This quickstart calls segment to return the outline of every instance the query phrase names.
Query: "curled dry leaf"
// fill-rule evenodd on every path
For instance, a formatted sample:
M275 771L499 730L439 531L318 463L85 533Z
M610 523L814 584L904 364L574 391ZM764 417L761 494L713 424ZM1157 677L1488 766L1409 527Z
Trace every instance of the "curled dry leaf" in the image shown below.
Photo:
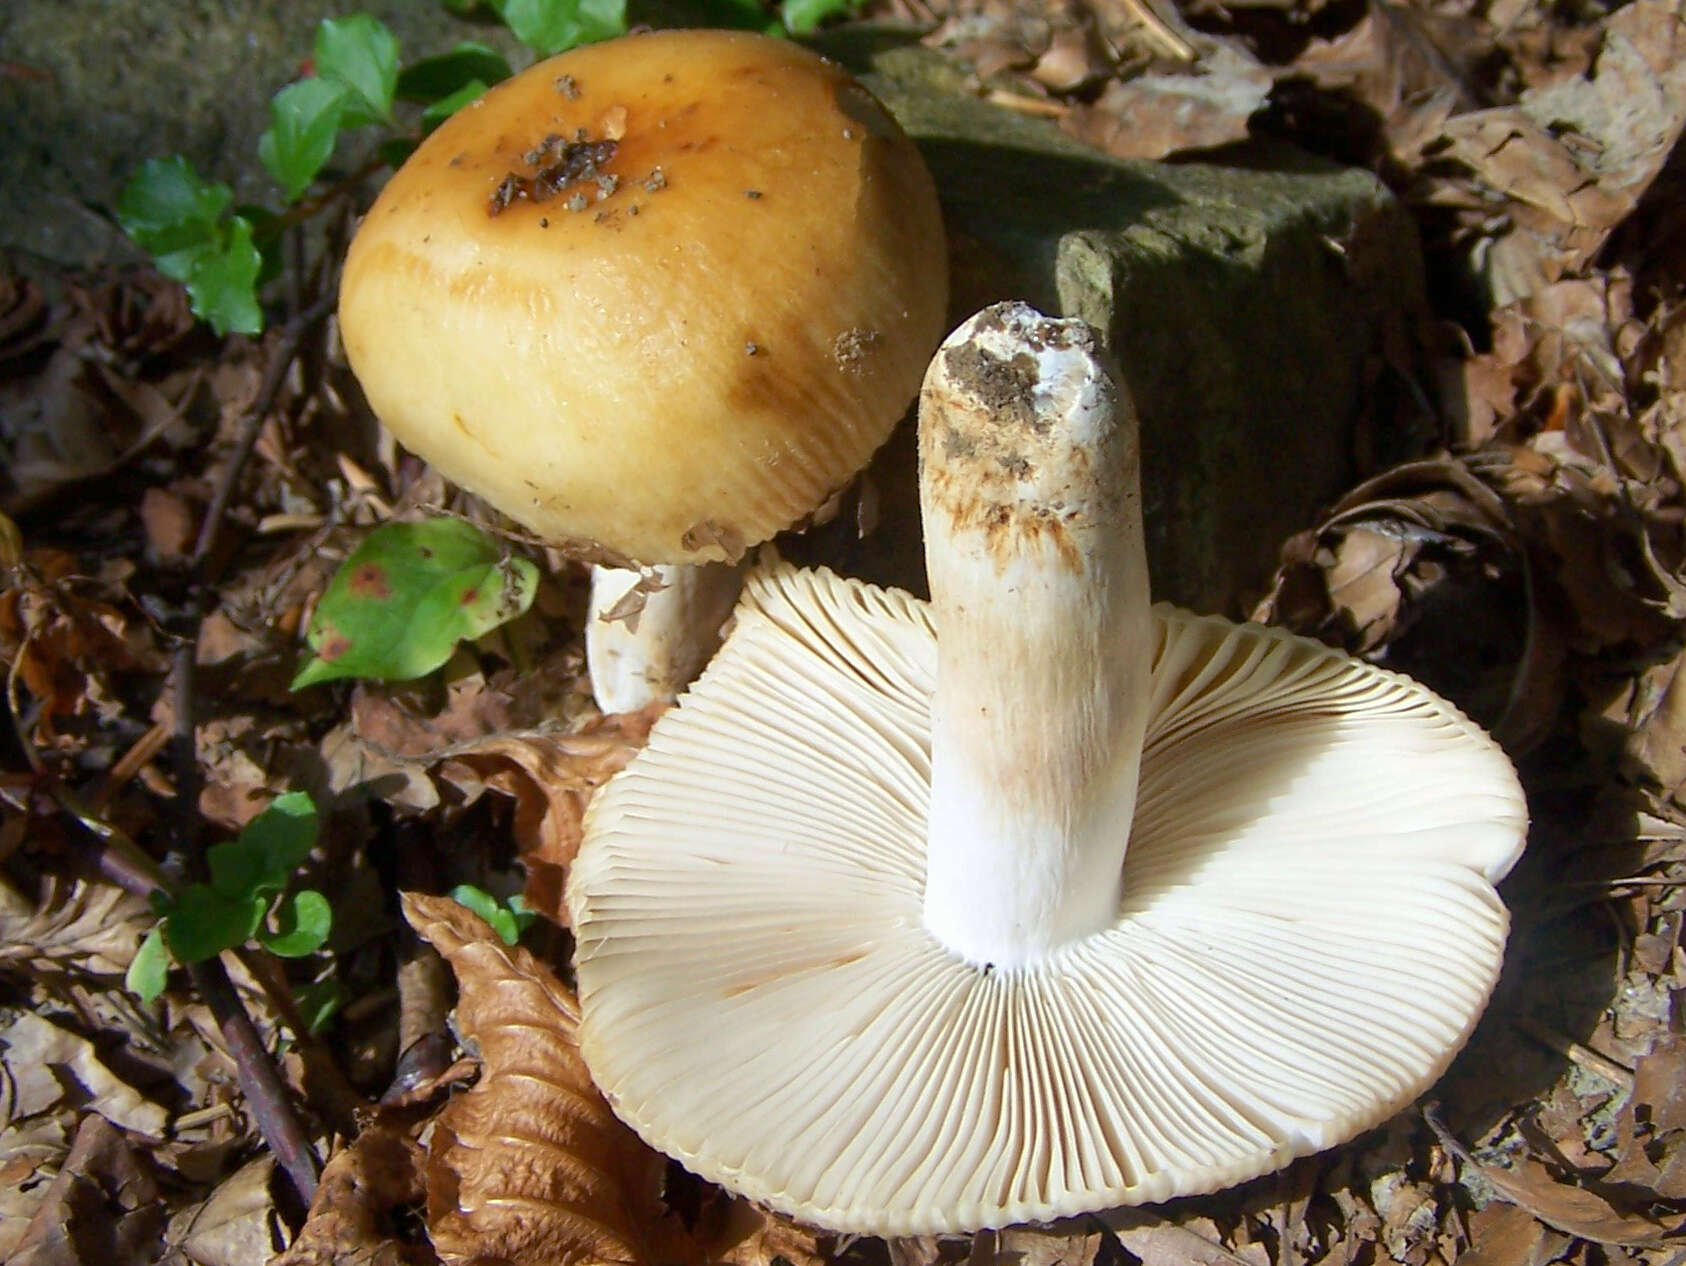
M434 1119L426 1171L429 1233L442 1259L454 1264L510 1262L583 1263L634 1263L691 1258L681 1248L680 1233L660 1213L659 1186L665 1163L616 1118L594 1086L577 1048L578 1003L551 971L524 950L506 946L482 920L450 899L405 893L402 906L410 925L448 960L459 984L458 1024L465 1037L478 1045L485 1072L476 1087L452 1100Z
M39 982L69 977L108 986L120 984L139 943L156 920L145 900L112 885L44 875L31 898L0 876L0 968L20 972Z
M647 738L651 726L667 705L659 702L640 711L595 718L576 732L564 734L536 733L492 735L451 749L442 777L451 778L450 763L464 766L491 788L515 799L514 839L528 873L525 897L528 905L564 927L568 921L562 895L566 873L581 843L581 821L592 793L629 762Z
M424 1161L420 1147L404 1132L379 1120L326 1164L305 1224L288 1251L275 1258L269 1266L433 1266L439 1259L425 1244L403 1243L394 1233L394 1211L419 1204L424 1196L421 1173Z
M529 875L525 897L530 907L566 926L561 886L581 840L580 822L592 792L620 770L642 745L665 702L635 712L592 717L575 729L529 728L538 714L533 697L511 698L506 688L476 677L452 686L446 709L430 719L413 713L390 689L360 685L353 695L350 721L336 728L322 744L335 789L379 780L382 799L418 810L438 805L441 785L454 789L460 802L471 803L488 788L515 800L513 838Z
M143 1262L156 1260L165 1212L149 1162L132 1148L121 1132L96 1113L83 1117L69 1154L7 1260L14 1266L87 1266L91 1263Z
M1272 589L1252 617L1323 639L1361 656L1385 653L1389 664L1421 677L1490 727L1512 751L1527 750L1554 722L1563 691L1564 635L1555 609L1534 581L1532 561L1504 501L1460 460L1448 457L1405 463L1359 485L1337 503L1321 525L1288 541Z
M1544 1224L1572 1235L1601 1244L1635 1246L1655 1244L1678 1232L1682 1227L1666 1228L1649 1219L1621 1211L1596 1192L1556 1181L1542 1163L1524 1157L1508 1168L1485 1164L1475 1159L1465 1147L1447 1131L1431 1111L1423 1113L1444 1148L1487 1183L1502 1199L1528 1210Z

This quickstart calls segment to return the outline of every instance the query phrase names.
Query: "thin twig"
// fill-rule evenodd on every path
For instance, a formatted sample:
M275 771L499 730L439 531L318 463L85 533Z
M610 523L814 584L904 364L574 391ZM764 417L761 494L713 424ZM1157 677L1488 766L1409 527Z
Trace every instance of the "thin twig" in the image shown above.
M262 425L306 334L333 308L335 292L330 288L314 302L286 322L272 350L256 395L242 420L234 451L219 478L202 522L189 565L208 584L214 577L210 559L220 539L222 526L231 497L261 431Z
M214 1014L221 1034L235 1060L238 1082L258 1129L306 1207L314 1197L320 1167L302 1122L294 1110L289 1093L219 959L213 958L188 966L190 981Z
M262 989L282 1021L293 1033L296 1046L304 1061L307 1092L332 1129L349 1136L357 1134L359 1114L370 1106L368 1101L353 1087L326 1044L312 1032L290 991L280 961L270 954L238 946L233 952Z

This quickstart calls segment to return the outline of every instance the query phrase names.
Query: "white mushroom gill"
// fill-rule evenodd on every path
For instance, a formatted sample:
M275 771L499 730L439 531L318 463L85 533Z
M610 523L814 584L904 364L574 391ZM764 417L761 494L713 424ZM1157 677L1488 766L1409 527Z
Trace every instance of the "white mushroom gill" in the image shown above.
M1078 559L1099 578L1129 582L1127 602L1076 597L1023 562L931 560L935 602L783 564L752 572L725 644L696 685L655 725L647 748L592 801L568 891L582 1009L581 1052L616 1111L654 1146L722 1185L822 1227L889 1235L968 1231L1192 1194L1242 1181L1376 1125L1423 1093L1469 1036L1499 973L1508 918L1494 887L1521 852L1527 814L1510 762L1476 726L1419 684L1280 631L1146 606L1132 545L1100 541ZM1065 411L1127 467L1133 441L1099 429L1101 382L1052 374L1039 401L1078 400ZM1077 683L1056 698L1077 715L1047 720L1048 696L1013 696L1002 665L1035 681ZM1094 746L1064 773L1025 775L1057 734ZM979 620L967 643L978 693L957 672L950 639L956 618ZM1135 808L1110 836L1093 820L1132 795ZM1127 702L1096 702L1086 677L1110 675ZM967 534L959 515L930 534L933 554ZM1042 405L997 420L1052 431ZM1063 642L1037 624L1060 618L1089 630ZM1027 873L1044 896L1030 903L1003 889ZM1044 350L1082 349L1082 336L1044 332ZM1019 586L1009 600L987 588L995 575ZM1051 593L1065 617L1029 610Z

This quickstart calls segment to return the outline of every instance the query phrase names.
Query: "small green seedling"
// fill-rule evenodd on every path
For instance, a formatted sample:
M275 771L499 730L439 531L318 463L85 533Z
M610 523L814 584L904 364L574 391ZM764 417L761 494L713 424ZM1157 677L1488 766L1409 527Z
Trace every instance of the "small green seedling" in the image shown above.
M280 795L233 840L212 846L207 853L211 882L190 884L172 897L155 895L154 902L161 920L142 943L125 976L128 988L149 1004L163 991L170 962L191 965L253 940L280 957L304 957L318 950L329 936L333 914L322 893L309 889L286 892L292 877L315 843L318 819L312 799L301 791Z
M624 33L626 29L626 0L491 0L490 5L520 42L543 57L583 44L599 41Z
M154 256L155 264L163 275L186 285L194 314L210 323L218 333L258 334L264 323L255 295L264 259L254 240L252 217L228 212L234 198L229 186L204 180L187 160L178 156L145 162L121 194L116 208L117 219L130 238Z
M329 975L293 990L294 1001L307 1033L314 1035L322 1032L337 1013L345 1001L344 993L330 967Z
M319 602L305 637L314 653L293 679L292 689L346 677L410 681L444 665L460 640L480 637L527 611L537 590L538 570L531 561L511 556L481 530L460 519L441 518L415 522L390 523L376 529L336 572Z
M537 912L532 910L519 893L502 902L479 887L464 884L453 888L449 894L452 899L469 909L486 921L507 945L514 946L524 931L537 917Z

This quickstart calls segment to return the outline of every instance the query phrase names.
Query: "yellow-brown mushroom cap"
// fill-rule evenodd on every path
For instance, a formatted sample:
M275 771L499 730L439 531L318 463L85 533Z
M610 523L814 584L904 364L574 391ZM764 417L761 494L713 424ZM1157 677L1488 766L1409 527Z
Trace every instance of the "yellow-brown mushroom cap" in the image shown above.
M430 135L387 185L351 245L339 311L347 355L376 413L408 447L536 533L608 559L682 563L729 557L809 514L866 463L912 399L945 320L946 258L934 186L914 147L871 96L838 67L791 43L742 33L679 30L625 38L553 57L493 89Z

